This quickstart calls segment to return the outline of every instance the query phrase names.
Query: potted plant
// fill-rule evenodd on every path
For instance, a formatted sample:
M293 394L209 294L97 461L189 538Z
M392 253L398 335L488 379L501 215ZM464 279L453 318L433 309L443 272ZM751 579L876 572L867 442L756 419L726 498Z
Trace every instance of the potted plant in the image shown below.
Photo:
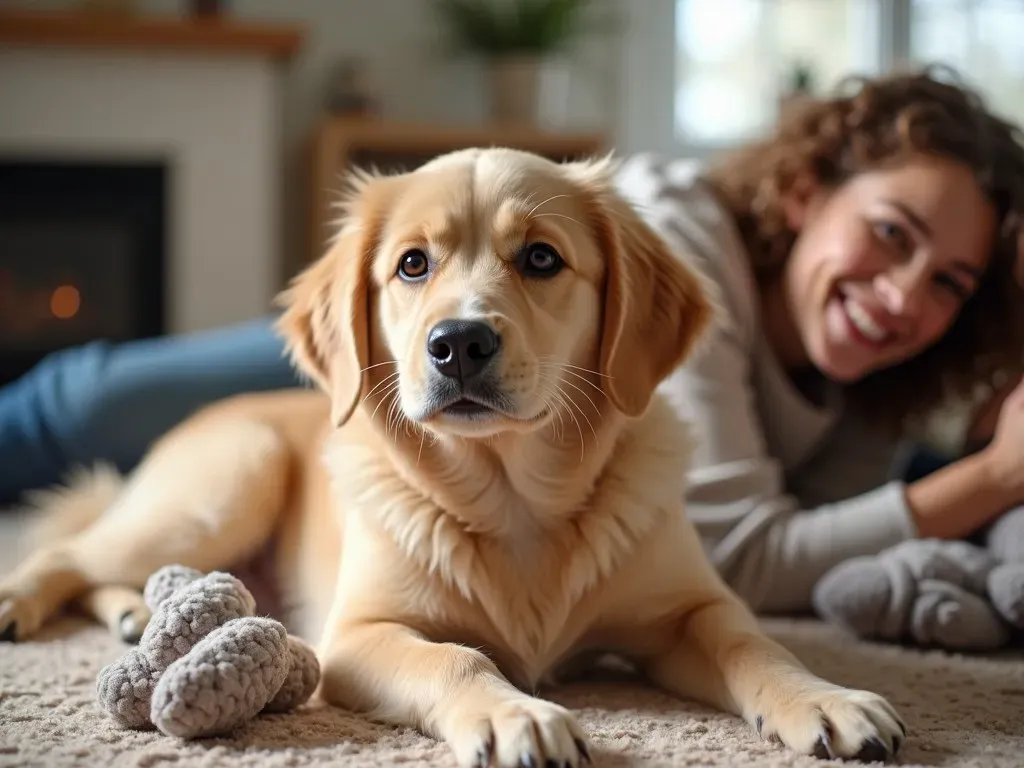
M547 93L549 99L565 103L568 98L568 73L561 58L578 38L594 27L594 18L590 15L592 0L435 0L435 5L450 35L453 49L480 56L487 67L492 120L504 123L536 124Z

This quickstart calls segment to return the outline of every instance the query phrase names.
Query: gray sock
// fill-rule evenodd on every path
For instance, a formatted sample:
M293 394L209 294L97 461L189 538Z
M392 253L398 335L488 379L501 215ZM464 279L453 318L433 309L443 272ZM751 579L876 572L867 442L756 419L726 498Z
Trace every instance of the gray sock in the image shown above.
M1010 631L988 597L990 577L1000 563L985 549L965 542L933 540L910 540L895 546L877 555L855 558L836 566L817 583L813 597L814 609L823 617L846 628L861 637L913 642L920 645L957 650L991 650L1009 642ZM993 579L1001 585L1005 577L999 576ZM1007 594L1016 595L1010 582Z
M989 575L987 582L988 595L994 607L1005 621L1016 629L1024 632L1024 562L1001 563Z
M1010 510L999 517L986 531L985 540L987 548L998 561L1005 563L1024 563L1024 505Z

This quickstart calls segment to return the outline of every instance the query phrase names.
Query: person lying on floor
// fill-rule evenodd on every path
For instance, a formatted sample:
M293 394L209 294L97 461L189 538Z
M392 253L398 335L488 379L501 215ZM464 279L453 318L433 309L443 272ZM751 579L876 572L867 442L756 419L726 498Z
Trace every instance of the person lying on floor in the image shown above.
M855 81L785 117L769 136L706 166L688 160L642 155L625 159L617 175L618 188L677 252L702 270L723 311L700 350L663 383L662 390L694 428L697 447L689 472L687 508L715 565L734 589L759 613L811 612L814 585L837 564L913 539L965 539L1024 500L1024 407L1002 408L996 438L986 447L913 482L888 475L907 422L937 408L951 395L966 395L1004 371L1019 371L1024 340L1024 298L1018 252L1024 208L1024 151L1017 128L990 113L974 92L927 71ZM0 495L10 498L26 489L55 482L69 466L106 460L128 470L152 440L195 408L231 393L299 385L268 319L209 332L118 345L94 344L55 355L0 393Z

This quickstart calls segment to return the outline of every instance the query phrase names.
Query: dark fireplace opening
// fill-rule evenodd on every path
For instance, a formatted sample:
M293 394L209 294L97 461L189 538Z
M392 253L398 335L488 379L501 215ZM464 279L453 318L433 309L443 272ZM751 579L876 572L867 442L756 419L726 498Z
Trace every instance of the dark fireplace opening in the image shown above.
M18 158L0 158L0 386L18 377L50 352L98 339L117 341L157 336L165 333L165 295L167 174L164 162L132 162Z

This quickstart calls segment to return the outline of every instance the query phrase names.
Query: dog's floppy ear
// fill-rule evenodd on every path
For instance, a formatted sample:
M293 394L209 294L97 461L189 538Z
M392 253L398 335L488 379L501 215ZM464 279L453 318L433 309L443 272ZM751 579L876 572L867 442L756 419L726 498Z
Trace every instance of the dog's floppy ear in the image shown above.
M359 175L355 180L338 235L325 255L301 272L279 296L277 302L284 310L276 325L294 365L330 396L332 405L331 419L335 426L341 426L350 418L361 396L369 363L369 290L371 259L377 245L383 214L380 190L374 188L383 181L367 175Z
M614 405L627 416L639 416L645 411L659 383L685 360L711 319L712 309L710 298L697 272L669 250L668 246L613 189L611 176L614 166L609 157L601 160L574 163L572 172L591 200L590 220L606 263L604 311L600 353L600 369L604 390Z

